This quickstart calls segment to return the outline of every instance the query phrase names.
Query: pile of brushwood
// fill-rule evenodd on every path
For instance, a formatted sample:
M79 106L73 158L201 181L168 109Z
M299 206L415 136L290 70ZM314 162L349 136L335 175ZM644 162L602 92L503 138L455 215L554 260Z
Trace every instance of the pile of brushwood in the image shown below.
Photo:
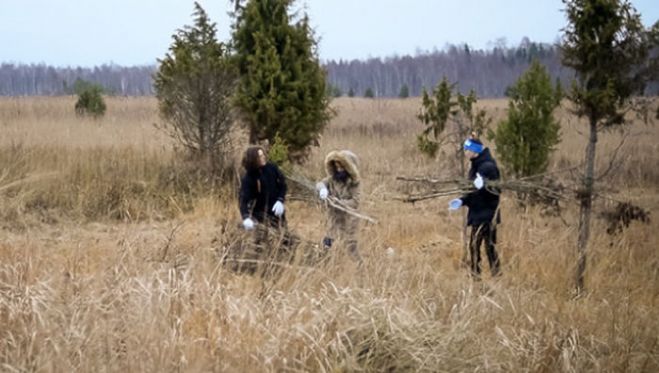
M492 193L497 194L504 192L510 192L523 205L540 205L546 207L545 211L560 215L563 207L569 205L577 205L584 195L578 187L571 186L569 181L560 181L556 176L556 172L509 180L486 181L485 187ZM608 225L607 234L614 235L620 233L629 226L632 221L639 221L647 224L651 220L649 211L630 202L617 200L611 196L611 190L603 188L594 192L593 199L600 200L598 217L605 220ZM437 179L426 177L410 177L398 176L396 180L421 186L422 192L412 193L394 198L403 202L411 203L446 196L459 196L474 190L472 181L464 179ZM567 171L574 171L573 168Z

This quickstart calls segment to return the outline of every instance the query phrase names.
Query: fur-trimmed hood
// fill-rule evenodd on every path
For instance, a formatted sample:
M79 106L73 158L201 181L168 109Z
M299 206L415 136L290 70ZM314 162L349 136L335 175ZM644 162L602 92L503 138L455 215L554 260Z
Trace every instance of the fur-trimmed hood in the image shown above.
M333 161L340 162L344 169L347 171L354 183L360 183L360 176L358 168L358 158L352 151L348 150L336 150L330 152L325 159L325 166L326 174L331 177L335 174L335 170L332 164Z

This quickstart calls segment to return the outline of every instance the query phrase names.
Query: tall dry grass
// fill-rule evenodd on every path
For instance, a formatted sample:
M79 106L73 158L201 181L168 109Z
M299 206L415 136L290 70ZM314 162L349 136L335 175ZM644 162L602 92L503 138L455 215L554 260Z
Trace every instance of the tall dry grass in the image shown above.
M421 126L415 118L419 100L338 99L334 104L339 112L301 173L321 178L323 156L333 148L350 148L359 155L364 181L362 209L381 223L362 226L360 244L365 264L359 268L339 248L330 262L312 267L296 264L284 267L278 277L265 279L231 273L220 264L216 249L225 244L238 220L234 188L217 189L184 172L167 139L151 126L157 119L154 99L109 99L107 116L99 121L77 119L73 113L73 98L13 98L0 100L0 187L14 181L18 184L0 191L0 363L3 371L562 371L659 371L659 257L656 218L649 226L635 223L618 237L605 235L605 223L595 220L589 254L586 297L574 299L571 293L577 218L574 206L567 206L562 218L544 215L538 208L519 209L510 195L503 198L499 243L504 269L503 278L472 282L461 265L461 215L447 213L445 198L407 205L389 198L405 188L395 181L395 175L450 175L442 159L428 160L416 152L414 139ZM616 199L630 199L655 212L659 201L657 161L657 128L636 123L619 153L620 165L605 185ZM317 242L323 237L324 210L313 202L291 201L287 205L291 228L308 241ZM585 142L576 119L562 111L563 139L550 167L553 171L580 163ZM600 155L614 151L620 135L604 134L597 149ZM480 103L495 118L505 115L505 101L495 100ZM600 168L608 166L606 159L599 158Z

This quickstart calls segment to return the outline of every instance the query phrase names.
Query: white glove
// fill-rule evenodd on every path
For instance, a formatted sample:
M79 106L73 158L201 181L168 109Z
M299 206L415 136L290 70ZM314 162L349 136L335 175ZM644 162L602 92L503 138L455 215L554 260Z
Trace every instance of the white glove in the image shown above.
M277 201L274 205L272 209L272 212L276 215L274 216L281 217L283 214L285 209L284 205L281 201Z
M456 210L460 208L463 204L462 200L459 198L458 198L451 200L449 203L449 210Z
M484 180L480 174L478 173L476 173L476 177L473 183L473 184L475 188L480 190L484 185Z
M319 190L319 197L322 201L323 200L327 199L329 192L327 188L325 187L323 187L323 188Z
M247 218L243 220L243 226L247 231L254 229L254 225L255 225L254 221L250 218Z

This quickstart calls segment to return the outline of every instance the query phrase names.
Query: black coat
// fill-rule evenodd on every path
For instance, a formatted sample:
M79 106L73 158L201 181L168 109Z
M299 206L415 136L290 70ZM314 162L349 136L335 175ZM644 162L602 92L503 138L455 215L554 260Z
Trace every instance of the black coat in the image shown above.
M239 202L240 212L243 219L251 217L259 222L264 223L266 216L271 223L279 220L272 211L274 205L278 200L284 204L287 187L285 182L285 178L277 166L271 163L267 163L266 165L260 168L248 171L242 178L239 196ZM283 214L280 220L284 220Z
M474 180L478 172L485 180L485 186L481 189L470 192L461 197L463 204L469 208L467 225L476 226L494 221L496 213L496 223L500 223L500 215L498 209L500 199L499 195L488 191L487 184L487 180L498 180L501 176L495 160L490 153L489 148L485 148L476 158L471 159L471 167L469 171L469 179Z

